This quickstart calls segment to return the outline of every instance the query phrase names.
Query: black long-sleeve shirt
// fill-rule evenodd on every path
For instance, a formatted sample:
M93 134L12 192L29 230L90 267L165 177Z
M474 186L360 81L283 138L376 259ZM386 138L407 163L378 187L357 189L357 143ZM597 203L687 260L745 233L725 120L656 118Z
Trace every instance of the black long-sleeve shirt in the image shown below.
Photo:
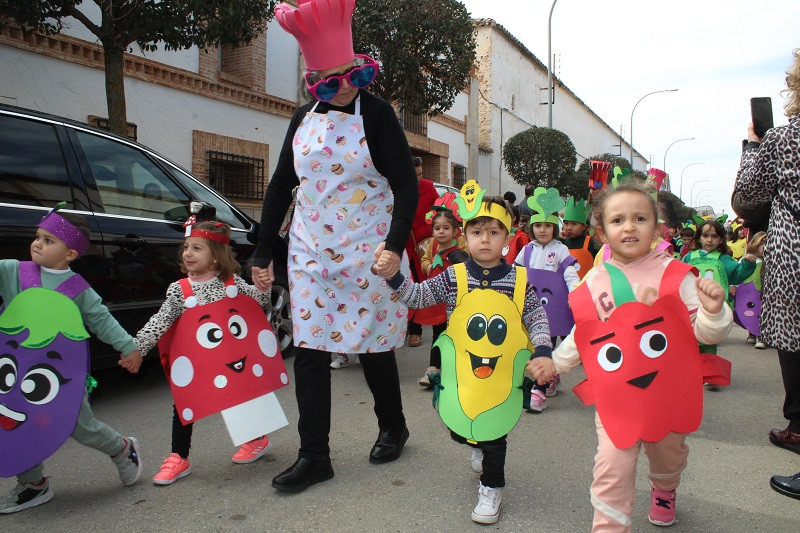
M366 91L360 90L360 109L364 124L364 132L371 157L378 172L388 180L394 199L391 224L386 239L386 249L402 254L409 236L419 197L417 180L408 143L394 110L389 103ZM298 108L291 120L279 157L276 168L266 192L263 205L259 235L254 257L254 265L262 268L268 266L272 259L272 245L292 200L292 189L300 184L294 168L293 138L300 123L316 102L312 101ZM348 106L338 107L321 101L314 112L340 111L350 114L355 114L355 98Z

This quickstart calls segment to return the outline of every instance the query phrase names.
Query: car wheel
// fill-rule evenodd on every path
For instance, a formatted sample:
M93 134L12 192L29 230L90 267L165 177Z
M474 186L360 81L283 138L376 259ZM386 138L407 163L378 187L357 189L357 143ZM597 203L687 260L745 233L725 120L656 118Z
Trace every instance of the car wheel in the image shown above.
M287 289L279 285L273 285L271 291L272 308L269 317L270 323L277 337L280 350L284 359L290 357L293 353L294 347L293 342L293 325L291 311L290 295Z

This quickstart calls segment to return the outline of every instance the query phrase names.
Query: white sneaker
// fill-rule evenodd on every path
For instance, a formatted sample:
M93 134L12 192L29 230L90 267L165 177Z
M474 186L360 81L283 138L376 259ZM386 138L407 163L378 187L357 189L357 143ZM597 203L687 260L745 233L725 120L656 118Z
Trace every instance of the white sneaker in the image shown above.
M474 522L485 524L493 524L498 522L502 498L499 489L487 487L480 484L478 502L471 515L471 517Z
M332 369L341 369L349 366L349 360L347 355L343 354L337 354L333 361L329 364Z
M756 338L756 340L754 346L757 349L765 349L766 347L765 343L760 339L762 338Z
M542 412L547 406L547 399L545 393L537 389L533 389L531 393L531 397L530 406L528 409L529 412Z
M479 474L483 473L483 466L482 464L484 455L482 450L479 448L472 448L471 457L471 467L473 471Z
M749 334L746 340L746 342L750 344L754 344L756 343L756 339L755 335L751 334Z
M418 379L418 385L425 387L430 387L431 385L430 379L429 375L437 375L441 372L438 368L431 366L425 371L425 373L422 377Z

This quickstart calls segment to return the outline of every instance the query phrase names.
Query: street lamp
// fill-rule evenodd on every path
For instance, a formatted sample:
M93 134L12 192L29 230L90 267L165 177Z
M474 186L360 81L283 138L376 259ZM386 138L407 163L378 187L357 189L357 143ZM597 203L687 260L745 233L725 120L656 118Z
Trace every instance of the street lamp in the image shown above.
M704 180L700 180L694 183L690 189L690 206L691 208L691 203L693 199L694 198L693 193L694 186L698 184L698 183L709 182L711 181L707 179Z
M699 162L695 163L691 163L685 167L684 168L681 173L679 191L679 198L681 198L682 194L682 190L683 174L688 167L695 165L702 165L705 163Z
M695 140L695 138L682 138L684 139L679 139L673 142L669 145L665 151L665 153L663 161L663 169L666 173L667 172L666 163L666 157L669 150L673 145L679 142Z
M548 102L548 126L551 130L553 127L553 83L552 62L551 39L551 35L552 17L555 5L558 0L554 0L551 7L548 25L548 96L547 94Z
M696 196L695 199L694 205L695 207L699 205L699 199L704 195L712 192L711 189L703 189L705 190L700 190Z
M678 91L677 87L676 89L661 90L648 93L641 97L634 106L631 114L630 125L630 158L631 168L633 169L634 164L633 159L633 154L634 150L633 145L633 116L636 108L641 101L648 96L659 93L668 92L673 92Z
M705 201L706 199L715 197L713 193L706 193L708 194L704 194L701 198L699 195L697 205L696 207L700 207L701 205L701 200Z

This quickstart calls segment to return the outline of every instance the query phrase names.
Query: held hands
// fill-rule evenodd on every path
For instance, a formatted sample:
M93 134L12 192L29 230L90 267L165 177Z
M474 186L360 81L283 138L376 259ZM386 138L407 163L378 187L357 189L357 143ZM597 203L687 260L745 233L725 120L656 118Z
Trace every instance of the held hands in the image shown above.
M750 253L748 253L743 256L743 259L751 263L755 263L757 259L755 255Z
M265 268L261 268L253 266L251 270L251 276L255 286L259 291L264 292L270 289L274 281L273 262L272 262Z
M140 351L137 349L125 356L121 356L117 364L131 373L138 373L139 370L142 364L143 358Z
M712 280L705 278L696 278L696 285L701 306L712 315L715 315L721 311L722 307L725 303L725 292L720 284Z
M401 260L400 255L395 252L391 251L385 249L385 242L381 242L375 251L373 258L375 264L372 270L374 273L387 279L391 278L400 270Z
M557 373L552 359L545 357L538 357L527 362L525 372L540 385L545 385L554 379Z

